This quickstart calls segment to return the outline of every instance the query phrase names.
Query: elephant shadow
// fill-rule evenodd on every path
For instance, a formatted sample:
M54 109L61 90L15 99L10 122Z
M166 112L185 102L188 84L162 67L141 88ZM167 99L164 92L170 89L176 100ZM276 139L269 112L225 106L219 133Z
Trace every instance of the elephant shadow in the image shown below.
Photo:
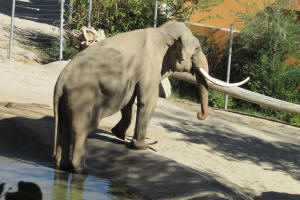
M53 118L48 116L38 119L34 119L22 117L15 117L7 118L0 120L0 155L7 157L36 162L37 163L48 166L53 166L52 160L53 138Z
M53 149L54 145L54 117L47 116L37 119L28 118L24 117L17 117L5 118L0 120L0 155L6 157L18 159L37 163L38 164L50 167L54 167ZM89 138L94 138L100 140L117 144L121 144L126 145L126 142L110 137L106 137L102 134L108 134L112 135L112 133L101 129L97 129L96 133L101 133L101 135L92 134Z

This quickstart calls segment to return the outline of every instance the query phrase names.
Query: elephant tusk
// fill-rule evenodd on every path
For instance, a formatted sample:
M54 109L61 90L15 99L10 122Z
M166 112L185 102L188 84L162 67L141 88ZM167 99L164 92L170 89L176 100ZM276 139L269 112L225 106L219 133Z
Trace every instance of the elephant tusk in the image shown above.
M217 79L212 77L206 72L204 68L200 67L199 69L200 71L203 75L205 77L210 81L215 84L220 86L229 87L237 87L244 84L245 83L251 78L249 77L248 77L244 80L240 82L234 83L228 83Z

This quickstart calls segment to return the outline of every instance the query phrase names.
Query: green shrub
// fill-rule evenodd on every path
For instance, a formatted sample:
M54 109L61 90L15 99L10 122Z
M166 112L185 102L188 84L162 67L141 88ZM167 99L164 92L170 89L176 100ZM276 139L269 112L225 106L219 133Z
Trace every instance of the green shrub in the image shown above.
M154 12L154 1L144 0L130 0L126 1L120 0L94 0L93 4L91 20L91 26L105 30L106 35L108 36L137 29L139 29L153 26ZM82 26L87 25L88 15L88 0L73 0L73 6L74 11L72 14L72 18L68 26L69 28L74 29L80 29ZM162 15L160 11L158 13L158 24L160 24L167 19L165 15Z
M294 56L300 59L300 42L299 37L300 29L299 22L296 21L296 13L287 7L290 1L277 1L272 4L266 1L266 9L258 11L255 15L247 13L238 14L241 18L247 21L239 36L235 38L233 46L232 69L231 73L233 81L238 81L250 75L251 80L244 86L250 90L275 98L298 104L300 103L300 92L295 89L300 82L300 66L286 66L282 63L289 57ZM292 123L299 121L299 116L289 113L281 112L264 107L243 102L239 100L235 100L239 108L242 109L247 105L247 107L264 113L268 116L275 117Z
M187 99L192 101L199 102L199 98L197 86L193 84L180 80L170 77L169 79L172 87L172 91L171 93L172 97L176 98L180 98Z
M224 108L225 106L225 96L224 94L217 91L211 90L210 88L209 93L209 105L216 108ZM228 108L234 108L235 106L235 104L234 99L230 96L228 96L228 100L227 104Z
M60 46L60 42L57 40L51 40L50 43L46 43L41 47L40 48L41 52L48 58L44 59L47 61L45 62L51 62L59 60L59 56L60 52L59 53ZM63 45L63 50L64 48L63 55L63 59L67 60L73 58L78 52L79 51L75 48L69 45L68 43L69 42L64 40Z

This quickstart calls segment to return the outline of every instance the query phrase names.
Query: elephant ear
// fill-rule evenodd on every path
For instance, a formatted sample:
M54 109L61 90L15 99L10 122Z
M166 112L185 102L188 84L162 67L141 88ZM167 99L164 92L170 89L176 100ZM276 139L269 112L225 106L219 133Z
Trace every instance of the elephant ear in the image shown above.
M175 21L169 21L159 27L160 29L164 30L165 33L167 33L167 37L165 39L168 45L171 46L173 45L175 41L179 39L182 40L181 38L183 37L183 33L187 31L188 29L184 23Z
M193 53L195 49L196 48L200 46L198 39L194 37L190 29L182 22L173 21L169 21L159 27L164 30L165 33L167 33L166 42L168 46L172 46L176 41L181 43L182 50Z

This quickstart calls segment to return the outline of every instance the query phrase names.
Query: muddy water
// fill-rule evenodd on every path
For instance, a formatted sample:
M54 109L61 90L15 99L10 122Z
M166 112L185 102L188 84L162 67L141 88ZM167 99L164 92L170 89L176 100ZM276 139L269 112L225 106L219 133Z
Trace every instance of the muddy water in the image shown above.
M32 194L36 197L41 193L42 197L36 199L51 200L90 200L123 199L145 199L132 190L122 188L112 184L108 179L99 178L91 175L80 175L67 173L31 163L6 158L0 156L0 184L4 183L4 189L0 198L0 200L5 199L3 194L14 195L23 195ZM33 187L22 190L24 183ZM1 192L1 184L0 186L0 194Z

